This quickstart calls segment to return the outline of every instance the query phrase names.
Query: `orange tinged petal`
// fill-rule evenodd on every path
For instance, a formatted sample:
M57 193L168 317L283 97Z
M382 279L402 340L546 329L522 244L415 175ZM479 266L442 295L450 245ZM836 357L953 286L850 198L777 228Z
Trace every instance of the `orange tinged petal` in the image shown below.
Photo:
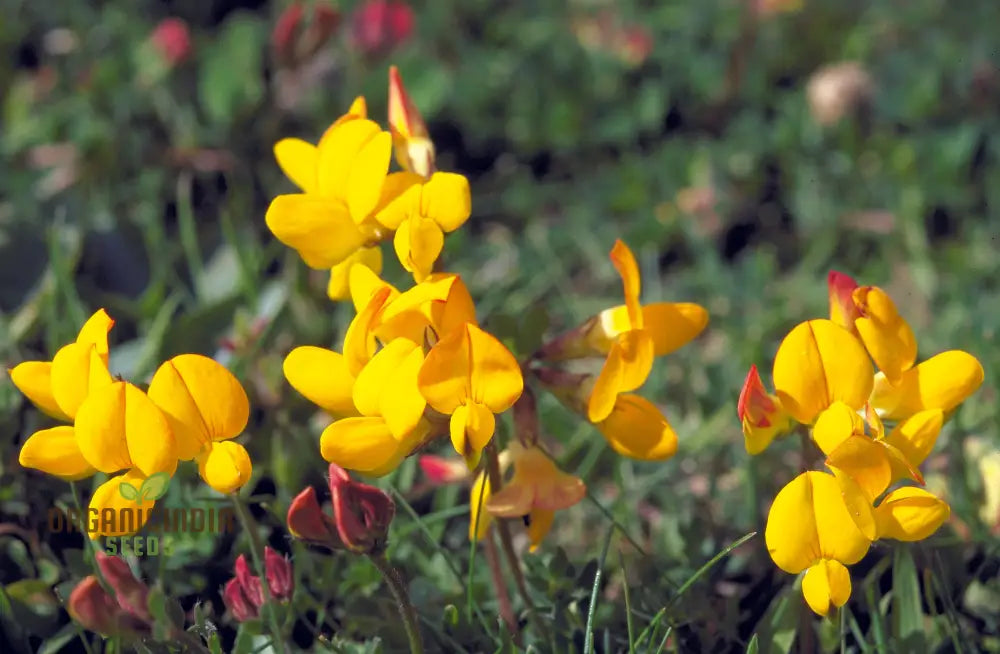
M632 329L641 329L643 325L643 315L639 299L641 289L638 265L631 250L620 239L616 240L609 257L622 279L625 302Z

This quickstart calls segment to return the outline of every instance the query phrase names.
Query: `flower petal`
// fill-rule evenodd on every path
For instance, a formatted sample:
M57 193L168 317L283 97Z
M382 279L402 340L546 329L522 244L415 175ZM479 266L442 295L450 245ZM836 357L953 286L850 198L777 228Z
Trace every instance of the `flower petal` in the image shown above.
M137 470L130 470L123 474L112 477L98 487L91 498L87 523L88 532L91 539L96 539L102 536L120 536L134 534L144 525L156 500L146 500L139 502L125 497L121 490L122 485L126 484L138 490L147 477Z
M82 344L94 344L98 353L106 365L109 351L108 340L108 334L115 323L113 319L108 315L104 309L98 309L86 322L81 328L78 334L76 342Z
M208 443L237 437L244 430L249 418L249 401L245 391L234 375L217 361L201 355L183 354L164 362L155 373L150 383L148 393L150 399L166 414L178 445L178 457L185 460L191 459Z
M528 515L527 526L527 532L529 539L529 552L535 552L541 544L544 538L550 532L555 513L556 512L542 509L535 509Z
M479 403L469 403L458 407L451 416L450 423L450 435L453 446L458 454L464 458L470 470L474 469L478 463L482 450L493 436L495 429L495 417L488 407Z
M343 353L351 376L355 378L375 354L377 347L376 339L373 330L379 315L393 289L389 286L378 289L363 310L356 315L349 325L344 338Z
M858 413L842 402L836 401L820 413L816 420L812 430L812 438L821 451L828 456L843 443L853 435L864 435L864 425Z
M396 439L383 419L379 417L353 417L336 421L326 428L321 436L320 445L321 453L324 459L348 469L376 476L390 472L405 458L427 433L423 424L409 437L402 441Z
M22 467L36 469L49 474L57 476L67 481L79 480L93 475L96 471L82 455L72 426L58 426L53 428L38 431L31 435L21 448L18 461Z
M90 392L108 385L112 380L105 361L100 354L97 345L90 343L72 343L60 348L53 359L51 371L52 392L55 400L63 413L73 418Z
M924 410L937 408L945 412L951 411L977 390L984 380L984 370L979 361L970 354L959 350L952 350L935 355L903 373L897 385L890 384L883 372L876 375L870 401L884 419L900 420Z
M200 476L213 489L224 494L232 493L238 490L249 481L252 473L252 462L246 450L241 444L232 441L210 442L207 448L197 458L197 462Z
M493 516L487 511L481 510L491 498L491 486L485 470L479 473L470 491L470 516L469 539L476 542L481 541L486 535L493 521Z
M876 287L861 287L853 291L853 299L861 315L855 321L855 326L861 339L880 370L884 372L891 383L897 383L902 373L912 367L917 355L917 343L912 330L905 320L900 316L891 298L882 290Z
M464 224L471 214L471 194L467 178L460 174L436 172L431 177L423 186L421 195L420 210L421 214L435 223L445 232L452 232Z
M658 408L651 402L640 396L632 394L623 394L618 396L613 409L606 419L597 425L602 434L612 448L621 455L640 460L652 461L668 459L676 453L678 441L676 434Z
M346 195L347 205L355 223L359 224L371 215L376 208L381 197L392 153L392 144L391 135L387 132L381 131L368 141L359 152L351 164L347 179Z
M924 489L913 487L902 487L888 494L875 510L879 538L889 538L909 542L922 540L933 534L950 516L950 508L948 504Z
M930 409L915 414L899 423L885 439L887 443L897 448L913 467L919 466L927 457L934 446L940 433L943 424L944 416L942 409Z
M295 138L284 138L274 145L274 154L279 166L287 177L305 193L309 194L318 192L317 176L319 156L317 147L305 141Z
M840 272L831 270L828 274L827 280L831 321L853 333L856 333L855 320L861 315L853 299L853 292L858 286L857 282L850 276Z
M364 147L382 131L376 123L367 119L356 118L334 125L324 133L318 145L318 192L324 196L346 200L348 193L348 182L357 157Z
M888 486L892 479L892 469L888 455L883 445L864 435L851 435L844 440L829 454L826 463L829 467L838 469L852 478L859 486L871 504Z
M378 246L373 247L362 247L352 254L348 258L332 267L330 273L330 277L327 287L327 294L330 299L335 301L351 299L350 282L350 270L356 265L370 270L376 277L381 273L383 264L382 249Z
M69 421L73 419L60 409L53 394L51 380L51 362L29 361L20 364L9 370L10 377L15 386L38 408L49 416L61 421Z
M615 243L610 254L610 259L622 279L624 296L631 329L641 329L644 325L644 318L639 299L641 288L640 274L634 255L625 243L619 239Z
M415 428L423 414L426 403L417 386L417 374L423 361L423 353L418 345L403 339L397 339L390 342L378 352L359 374L353 390L354 404L363 416L382 416L396 438L402 438Z
M265 217L267 226L278 240L297 251L307 265L315 269L329 269L341 262L365 244L366 239L352 219L346 205L337 200L302 194L279 195L272 200Z
M394 248L401 265L408 271L414 274L414 278L419 282L424 280L431 272L434 264L443 249L444 237L440 227L431 220L423 218L418 215L413 215L399 226L394 238Z
M802 424L811 424L822 410L839 400L856 410L863 406L871 393L873 370L867 353L857 338L831 321L820 319L800 323L788 334L779 347L774 362L773 377L777 395L786 411Z
M384 288L390 289L385 303L390 306L394 299L399 297L400 293L396 288L379 277L382 266L380 262L378 269L366 265L350 267L348 274L350 294L356 313L362 312L376 292ZM379 251L379 261L382 261L381 248L373 248Z
M587 408L587 419L595 424L604 421L612 412L621 389L625 366L624 354L617 340L612 346L598 376L595 380L589 396Z
M642 307L644 329L654 340L654 355L659 357L670 353L680 348L698 336L708 324L709 316L707 310L698 304L688 303L652 303Z
M802 581L802 592L807 603L814 612L822 616L826 616L832 607L840 607L847 603L852 589L850 575L846 567L836 560L822 559L807 569Z
M346 361L342 354L314 346L301 346L292 350L286 357L283 363L284 375L291 386L307 399L329 413L340 416L349 416L358 414L352 398L353 377L348 369Z

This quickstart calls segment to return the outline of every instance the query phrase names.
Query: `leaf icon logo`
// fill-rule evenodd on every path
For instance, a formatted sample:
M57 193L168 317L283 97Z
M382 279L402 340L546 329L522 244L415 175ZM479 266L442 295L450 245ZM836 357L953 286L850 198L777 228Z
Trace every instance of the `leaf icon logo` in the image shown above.
M138 488L128 482L120 482L118 489L121 497L127 500L140 504L147 501L153 501L162 497L166 492L168 488L170 480L170 475L164 471L151 475L143 481Z
M121 497L127 500L138 502L139 494L139 490L134 486L128 482L121 482L118 489Z

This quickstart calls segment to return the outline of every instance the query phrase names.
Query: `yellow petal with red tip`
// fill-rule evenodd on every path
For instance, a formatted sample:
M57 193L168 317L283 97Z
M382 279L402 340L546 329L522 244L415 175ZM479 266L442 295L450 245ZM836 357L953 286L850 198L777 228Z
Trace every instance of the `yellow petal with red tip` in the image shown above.
M407 439L402 441L396 439L383 419L379 417L354 417L336 421L326 428L321 436L320 443L321 453L324 459L348 469L376 476L390 472L408 455L426 432L423 425Z
M108 315L104 309L98 309L86 322L81 328L78 334L76 342L82 344L93 344L106 366L109 350L107 336L114 324L114 320Z
M352 392L354 378L349 371L345 357L341 354L327 349L311 346L302 346L294 349L286 357L283 363L284 374L290 385L303 396L329 413L339 416L350 416L358 414L353 402Z
M350 273L353 267L357 266L368 270L377 277L382 272L383 260L381 247L374 247L362 247L352 254L348 258L332 267L330 273L330 277L327 287L327 295L330 299L335 301L351 299L352 295L350 289Z
M883 371L891 383L897 383L902 373L912 367L917 355L917 344L912 329L899 314L894 303L886 293L877 287L862 287L853 291L853 298L861 315L854 322L860 337L879 369Z
M251 460L246 450L241 444L230 441L223 441L210 443L205 451L197 457L197 462L200 476L210 487L219 492L225 494L237 491L249 481L252 473L252 465Z
M443 249L444 235L439 226L434 221L414 215L400 225L394 236L394 248L401 264L406 270L414 274L414 278L419 282L423 281L431 272L435 262Z
M904 372L897 385L891 385L883 373L876 375L870 403L888 420L900 420L924 410L937 408L947 413L956 407L978 389L984 378L984 370L978 360L970 354L959 350L941 353Z
M943 424L944 414L940 409L931 409L926 411L922 411L900 422L885 439L887 443L897 448L912 466L919 466L927 457L935 445Z
M807 603L814 612L821 616L826 616L833 607L839 608L845 604L850 596L852 588L850 575L846 567L836 560L824 559L819 561L807 569L802 581L802 592Z
M264 218L267 226L278 240L297 251L307 265L315 269L328 269L343 261L366 243L366 239L352 219L345 204L340 202L303 194L291 195L281 195L273 199Z
M851 435L837 446L828 456L826 463L829 467L841 470L855 481L871 503L888 487L892 477L892 470L887 452L883 446L867 436Z
M348 183L357 158L365 146L383 131L371 120L358 118L336 124L325 132L318 145L318 193L326 197L343 199L345 203L349 192ZM386 170L381 170L384 178Z
M830 310L830 319L836 324L854 333L855 329L855 319L861 316L853 299L853 292L858 286L857 282L850 276L836 271L830 271L827 278Z
M632 329L641 329L644 325L644 318L639 299L641 288L640 276L637 263L631 250L620 240L616 240L610 254L610 259L622 279L625 302L630 323Z
M470 491L470 516L469 537L470 541L481 541L486 535L493 520L493 516L484 509L491 495L491 486L485 470L479 473Z
M640 396L632 394L623 394L618 396L611 413L597 426L612 449L620 455L639 460L652 461L668 459L676 453L678 442L677 435L658 408L650 401Z
M538 549L544 538L550 532L554 519L555 512L542 509L535 509L529 514L528 519L527 532L529 539L529 551L534 552Z
M58 420L69 421L73 419L60 409L53 394L51 380L51 362L30 361L19 364L9 371L12 382L35 406L48 415Z
M53 359L50 375L54 399L63 413L74 418L88 394L111 383L112 378L107 368L105 358L99 353L98 346L92 343L73 343L60 348Z
M87 521L87 529L91 539L96 539L102 536L119 536L135 534L144 524L155 503L154 499L137 502L133 499L127 499L120 489L124 483L135 489L140 489L147 476L136 470L130 470L123 474L112 477L98 487L91 497Z
M776 392L785 410L801 423L811 424L824 409L839 400L856 410L864 406L872 390L873 369L867 353L858 339L829 320L818 319L802 323L793 328L780 345L775 358L773 376Z
M35 469L61 478L67 481L73 481L89 477L97 471L89 464L80 451L73 428L69 426L59 426L52 428L38 431L31 435L21 448L18 461L22 467Z
M378 205L387 173L391 154L391 136L386 132L380 132L367 142L354 159L347 178L346 197L348 208L355 223L359 224L371 215Z
M389 69L389 85L388 122L393 131L405 139L409 139L415 136L427 136L426 126L418 110L406 90L397 67L393 65Z
M423 216L432 220L445 232L454 231L464 224L471 214L471 194L467 178L459 174L438 172L433 174L430 179L422 187L420 211Z
M870 542L856 526L844 503L841 487L832 475L816 471L810 471L801 474L783 487L776 496L769 512L765 532L765 540L772 559L778 567L795 575L823 558L837 560L847 565L858 562L869 549Z
M888 494L875 510L879 538L890 538L906 542L923 540L933 534L950 516L950 508L948 504L924 489L913 487L903 487Z
M478 463L482 450L492 437L495 430L495 416L485 405L478 403L471 403L457 407L450 417L450 437L455 451L465 459L467 465L471 471Z
M813 439L822 452L828 456L839 446L853 435L859 435L864 434L864 425L860 416L843 402L837 401L820 413L816 420L812 430Z
M296 138L285 138L276 143L274 147L274 154L278 164L286 176L304 192L313 194L318 192L317 174L319 158L317 146Z

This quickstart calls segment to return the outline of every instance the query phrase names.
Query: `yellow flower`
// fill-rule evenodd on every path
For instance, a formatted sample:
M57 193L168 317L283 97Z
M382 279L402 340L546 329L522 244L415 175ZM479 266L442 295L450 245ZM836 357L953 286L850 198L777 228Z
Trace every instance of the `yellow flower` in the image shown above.
M201 478L211 487L221 493L235 492L249 481L252 470L251 461L245 447L230 440L243 433L249 418L249 401L245 391L237 379L222 365L210 358L194 354L182 354L162 364L152 378L148 391L149 398L166 414L177 443L177 459L197 461Z
M889 493L875 509L876 526L879 538L888 538L908 542L922 540L933 534L950 517L950 508L948 504L924 489L912 487L903 487Z
M327 288L327 295L332 300L337 301L351 298L350 285L349 281L352 268L357 264L369 270L376 276L382 273L383 261L382 251L379 246L360 248L341 262L333 266Z
M422 117L406 91L396 66L389 66L389 90L388 119L393 138L396 159L400 166L426 179L434 173L435 150Z
M810 471L801 474L786 485L776 496L769 512L765 532L765 539L771 558L779 568L793 575L807 570L803 583L803 594L810 607L819 615L826 615L833 606L839 607L846 603L851 591L850 577L845 567L859 561L869 549L871 542L858 528L842 495L842 487L832 475L816 471Z
M905 371L895 384L890 383L886 375L880 371L875 377L870 401L884 419L899 420L928 409L939 409L948 414L978 389L984 379L984 369L975 357L963 351L953 350L938 354Z
M61 348L51 362L32 361L21 363L9 371L13 383L43 412L61 421L73 422L88 393L113 382L107 366L109 348L107 336L114 322L102 308L94 313L79 331L76 341ZM58 426L34 432L23 445L19 457L21 466L40 470L69 481L90 477L96 470L83 455L77 443L76 434L72 426Z
M783 409L779 397L767 393L755 364L751 366L739 397L737 408L742 427L747 452L752 455L758 454L767 448L775 437L791 429L791 419Z
M821 412L839 400L854 410L862 409L871 394L874 372L867 353L857 338L831 321L819 319L800 323L783 340L776 353L773 370L773 379L777 395L784 410L800 423L811 424Z
M676 453L678 442L677 435L658 408L650 401L640 396L628 392L617 396L612 412L602 421L596 425L610 446L620 455L639 460L655 461L668 459Z
M418 374L418 384L421 393L431 407L439 412L450 416L450 432L452 443L458 453L464 457L471 470L477 464L482 450L493 435L495 427L494 415L510 408L522 393L523 378L517 361L500 341L471 323L465 323L463 327L453 330L442 338L429 352Z

